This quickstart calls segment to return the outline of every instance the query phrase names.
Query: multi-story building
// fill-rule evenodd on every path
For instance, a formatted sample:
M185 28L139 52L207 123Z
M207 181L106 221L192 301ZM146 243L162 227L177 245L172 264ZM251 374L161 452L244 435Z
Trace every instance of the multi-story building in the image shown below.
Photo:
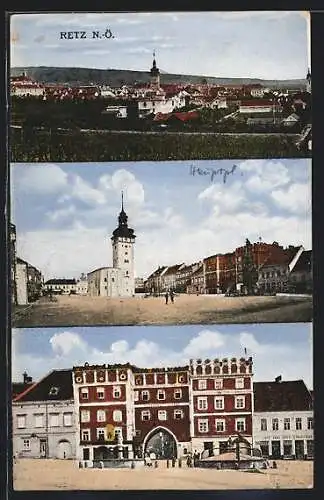
M296 293L312 293L313 286L312 271L312 251L310 250L306 251L305 249L301 254L295 265L289 274L288 279L288 291Z
M249 451L252 446L253 385L252 358L239 358L190 361L190 399L191 411L190 430L192 449L202 453L206 449L211 456L227 451L229 440L235 436L239 435Z
M254 382L254 411L253 424L254 446L260 446L263 456L273 458L271 459L290 458L302 459L307 458L313 458L314 449L313 422L313 397L302 380L284 381L279 375L274 382Z
M166 270L161 275L161 279L162 291L176 290L177 284L177 275L181 269L185 267L185 263L180 263L182 264L177 264L170 266L168 266Z
M204 265L202 262L199 267L193 272L190 279L190 283L187 287L187 293L190 294L201 294L205 293L205 280Z
M237 279L236 276L237 271L236 268L235 255L232 251L232 253L212 255L204 259L206 293L211 294L215 294L224 293L231 288L235 288Z
M17 304L17 286L16 267L17 263L16 244L16 227L14 224L10 223L9 227L10 245L10 257L11 279L11 296L12 302L13 304Z
M163 292L162 284L163 276L166 271L169 268L166 266L160 266L146 279L145 284L145 291L150 294L154 295L158 295Z
M73 389L76 413L78 417L78 426L76 435L77 445L77 456L78 460L93 461L102 460L110 458L133 458L133 440L135 432L134 393L134 375L130 365L107 365L89 366L86 362L85 366L73 367Z
M176 274L176 286L175 288L176 292L181 293L186 293L187 291L188 286L190 286L191 282L191 278L193 274L196 270L202 266L202 262L198 262L188 265L184 265L179 268Z
M79 417L77 433L77 459L91 462L115 457L124 458L141 457L152 450L158 458L182 457L194 449L200 452L207 448L213 455L226 451L229 438L239 435L249 450L252 443L252 416L253 410L252 359L234 359L191 361L190 365L171 368L139 368L129 364L121 365L79 366L73 368L74 397L76 412Z
M54 370L38 382L34 383L30 382L25 390L17 395L13 400L12 407L13 429L13 452L15 456L33 458L52 458L67 459L75 457L75 415L72 384L72 370Z
M41 273L38 269L19 257L16 257L16 271L15 275L16 279L16 284L15 288L17 300L17 305L23 305L27 304L36 300L40 297L42 293L43 283L43 278Z
M289 290L288 283L290 274L293 270L299 259L305 250L302 246L298 247L291 246L286 249L281 247L273 248L269 256L264 263L259 269L258 274L258 286L261 293L267 292L272 293L288 292Z
M184 456L190 449L190 430L189 426L190 416L189 391L189 377L188 366L170 368L157 368L149 369L133 368L134 378L135 442L135 450L140 453L154 452L157 458L170 458Z
M56 278L48 280L47 280L44 285L44 290L49 293L58 294L64 294L77 293L77 283L76 279Z

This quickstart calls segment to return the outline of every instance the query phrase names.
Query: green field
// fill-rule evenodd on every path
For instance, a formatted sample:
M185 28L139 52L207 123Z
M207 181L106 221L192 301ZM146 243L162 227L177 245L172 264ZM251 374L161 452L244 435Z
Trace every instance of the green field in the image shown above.
M291 134L238 134L162 132L153 132L93 131L89 132L12 128L10 140L10 161L15 162L65 162L128 161L143 161L188 160L258 158L295 158L309 156L310 152L297 149L295 142L298 136Z

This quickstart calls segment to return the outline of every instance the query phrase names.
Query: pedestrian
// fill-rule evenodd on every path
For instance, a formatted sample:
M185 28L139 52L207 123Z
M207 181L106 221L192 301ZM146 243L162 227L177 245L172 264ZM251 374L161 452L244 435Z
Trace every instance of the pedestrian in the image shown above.
M166 290L165 297L165 303L168 304L168 300L169 296L168 292Z
M174 293L172 289L170 292L170 295L171 303L174 303Z

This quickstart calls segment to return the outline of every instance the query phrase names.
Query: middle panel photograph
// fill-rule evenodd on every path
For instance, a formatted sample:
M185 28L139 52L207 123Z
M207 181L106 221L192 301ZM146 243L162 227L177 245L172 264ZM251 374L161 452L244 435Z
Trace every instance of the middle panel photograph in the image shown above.
M130 162L37 164L11 163L11 197L12 327L117 325L312 322L311 159L275 160Z

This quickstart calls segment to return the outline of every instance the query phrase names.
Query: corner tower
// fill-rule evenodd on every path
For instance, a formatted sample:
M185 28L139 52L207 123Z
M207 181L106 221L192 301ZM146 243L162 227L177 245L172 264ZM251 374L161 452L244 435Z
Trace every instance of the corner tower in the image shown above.
M114 230L111 238L113 250L113 267L120 269L120 296L133 296L135 292L134 261L134 249L135 237L134 230L128 227L128 217L124 211L123 192L122 197L121 211L118 218L118 227Z

